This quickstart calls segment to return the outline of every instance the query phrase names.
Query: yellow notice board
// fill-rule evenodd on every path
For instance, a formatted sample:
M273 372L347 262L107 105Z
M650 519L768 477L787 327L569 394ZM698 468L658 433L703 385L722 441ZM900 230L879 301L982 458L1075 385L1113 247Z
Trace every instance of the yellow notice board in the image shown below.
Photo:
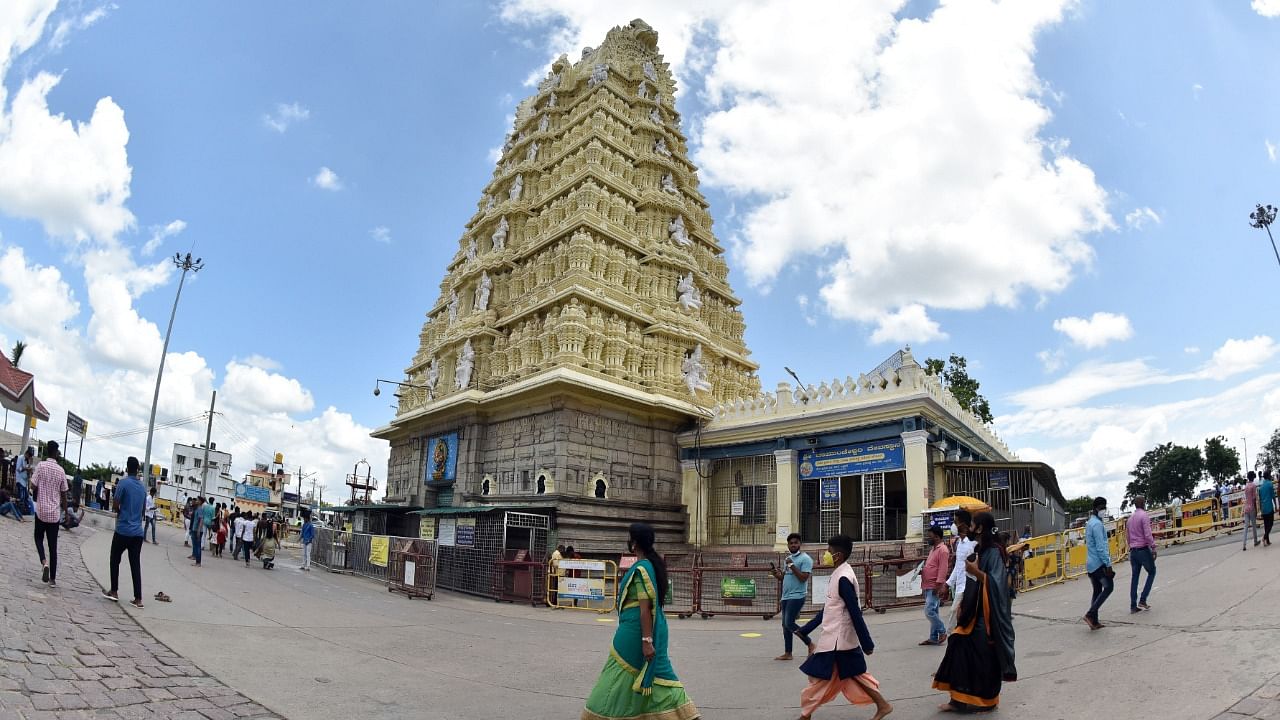
M382 567L386 567L388 563L389 540L389 536L372 536L370 540L370 547L369 562L374 565Z
M423 517L420 522L420 539L434 541L436 538L436 519L431 517Z

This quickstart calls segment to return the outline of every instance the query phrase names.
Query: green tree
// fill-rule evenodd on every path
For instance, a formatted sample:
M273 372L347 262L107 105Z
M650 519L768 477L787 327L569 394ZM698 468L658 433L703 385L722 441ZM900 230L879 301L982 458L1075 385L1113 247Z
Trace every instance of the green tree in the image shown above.
M1271 470L1274 474L1280 470L1280 428L1276 428L1270 438L1263 446L1256 456L1256 461L1260 467Z
M993 417L988 400L979 393L980 383L969 375L967 369L967 360L962 356L952 353L947 362L934 358L925 359L925 374L939 376L949 391L962 407L972 413L986 424L993 422Z
M1086 495L1067 500L1064 510L1067 515L1072 517L1086 514L1091 512L1093 497Z
M1130 475L1134 478L1127 486L1122 510L1138 495L1144 495L1152 505L1161 505L1176 497L1190 497L1204 476L1205 464L1199 448L1182 446L1166 443L1146 452Z
M27 345L24 341L18 340L15 343L11 352L10 361L15 367L19 366Z
M1220 485L1240 472L1241 466L1239 454L1235 449L1227 445L1225 437L1221 436L1205 439L1204 450L1204 461L1205 471L1216 485Z

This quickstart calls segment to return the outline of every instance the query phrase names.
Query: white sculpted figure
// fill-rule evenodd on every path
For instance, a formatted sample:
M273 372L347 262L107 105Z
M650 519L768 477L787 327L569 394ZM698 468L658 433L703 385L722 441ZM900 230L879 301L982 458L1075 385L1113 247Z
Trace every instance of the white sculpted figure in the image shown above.
M481 279L476 291L474 302L474 309L482 313L486 311L489 303L492 286L492 281L487 272L482 273Z
M699 343L682 362L682 372L685 383L692 395L696 395L700 391L710 391L712 386L708 378L708 374L703 362L703 346Z
M642 67L643 73L645 77L652 81L657 82L656 69L652 61L645 61Z
M686 276L682 278L677 287L679 294L679 302L685 311L694 311L700 309L702 304L700 293L695 284L693 272L689 272Z
M469 386L474 365L474 361L475 353L469 338L459 353L455 376L455 382L457 389L461 390L465 389Z
M459 299L457 291L451 292L450 300L448 304L448 317L450 323L456 322L458 313Z
M546 132L549 127L549 116L544 114L541 118L539 124L538 128L539 132Z
M435 390L439 380L439 371L437 359L433 357L427 372L426 383L430 396L434 396Z
M533 162L536 158L539 150L539 146L537 142L530 143L530 145L526 153L526 162Z
M676 215L669 224L669 236L672 241L681 246L690 246L692 242L688 234L682 215Z
M486 202L484 208L485 212L491 211L495 206L496 202L496 198L491 195L486 195Z
M642 80L638 87L637 92L637 96L641 99L647 99L648 95L648 87L645 81Z
M663 175L661 182L661 189L666 192L674 194L678 194L678 189L675 184L672 174L668 173Z
M664 137L659 137L655 142L653 152L664 157L671 157L672 153L668 148Z
M491 245L493 250L498 251L505 249L505 243L509 230L509 224L506 216L503 216L495 230L491 236Z
M649 117L652 122L658 125L663 125L663 121L660 113L657 107L653 107L650 112Z
M588 82L588 88L593 88L607 81L609 68L608 64L602 63L594 65L592 74Z
M555 108L557 105L557 101L558 95L554 92L550 95L546 108Z
M478 253L478 243L474 237L469 240L466 255L468 260L473 262L477 259Z
M516 178L509 191L509 198L511 201L515 201L519 200L522 193L524 181L522 175L517 175Z

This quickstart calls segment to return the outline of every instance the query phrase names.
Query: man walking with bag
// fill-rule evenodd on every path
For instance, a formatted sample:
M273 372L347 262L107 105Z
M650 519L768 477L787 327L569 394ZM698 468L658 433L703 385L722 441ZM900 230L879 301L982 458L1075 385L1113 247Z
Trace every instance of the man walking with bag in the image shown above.
M117 485L113 500L113 508L117 514L116 528L111 545L109 567L110 589L103 593L106 598L114 602L118 602L119 569L122 556L127 552L130 566L133 594L130 604L137 608L143 608L141 585L141 549L145 541L144 514L148 495L138 477L139 463L136 457L129 456L126 463L126 477Z
M1152 533L1150 519L1145 510L1145 497L1138 496L1133 499L1135 509L1126 524L1130 553L1131 575L1131 614L1150 609L1147 600L1150 594L1156 572L1155 560L1157 551L1156 544ZM1137 592L1141 570L1146 570L1147 578L1140 598Z

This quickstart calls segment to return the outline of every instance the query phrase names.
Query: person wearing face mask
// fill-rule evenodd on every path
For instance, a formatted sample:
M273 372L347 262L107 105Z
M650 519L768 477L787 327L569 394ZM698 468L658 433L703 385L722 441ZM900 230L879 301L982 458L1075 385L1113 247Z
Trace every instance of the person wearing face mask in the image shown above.
M585 705L581 720L695 720L701 717L676 675L668 655L668 629L663 609L668 591L668 575L664 561L655 549L655 532L649 524L637 523L630 526L628 551L638 558L619 583L617 597L618 623L609 657Z
M943 539L943 532L940 527L931 526L926 534L931 550L924 565L921 578L922 587L925 599L925 614L930 623L930 633L928 639L919 644L923 646L936 646L944 644L947 635L946 628L939 615L939 604L945 597L947 585L946 581L950 560L949 551Z

